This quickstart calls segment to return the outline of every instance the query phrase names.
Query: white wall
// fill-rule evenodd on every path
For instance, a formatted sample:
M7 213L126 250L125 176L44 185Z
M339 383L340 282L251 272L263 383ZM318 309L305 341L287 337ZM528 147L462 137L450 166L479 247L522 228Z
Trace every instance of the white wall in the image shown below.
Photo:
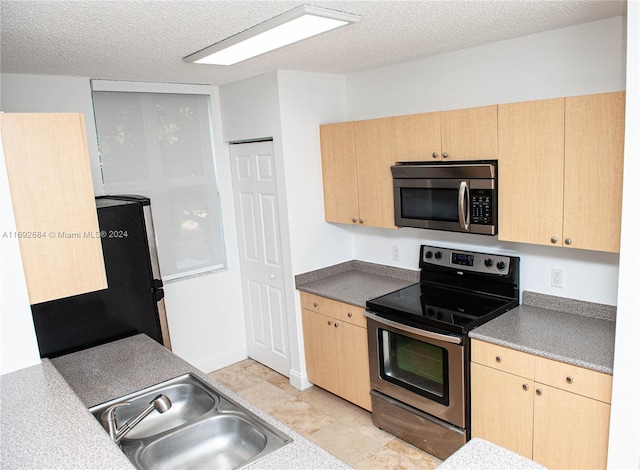
M165 301L173 351L178 355L203 371L208 372L246 358L246 340L233 203L231 174L227 148L222 141L220 108L218 91L215 87L212 99L212 111L216 166L221 202L228 269L192 278L172 282L165 285ZM2 74L1 84L2 96L2 110L8 112L84 112L96 194L103 194L89 78L38 75ZM32 322L30 309L12 312L4 308L19 300L19 291L11 289L6 292L3 286L2 316L11 315L14 322ZM17 338L24 338L24 356L39 355L37 345L32 343L27 332L16 329Z
M348 119L360 119L475 106L621 90L625 89L625 56L624 17L609 19L537 34L347 76ZM357 259L418 269L418 246L423 242L463 248L494 251L507 250L521 255L521 289L605 304L616 305L617 299L618 255L554 247L546 247L500 242L494 237L444 233L426 230L401 229L397 231L356 227L354 242ZM561 268L564 274L564 288L551 287L551 268ZM399 245L401 253L400 262L393 262L391 255L392 245Z
M346 119L346 109L344 76L279 71L264 74L220 87L224 140L228 142L249 140L267 137L273 138L278 190L284 268L287 274L285 287L290 345L290 382L299 389L309 385L306 376L302 344L299 298L295 291L294 274L352 259L353 253L351 231L324 223L318 124L320 122Z
M638 215L640 204L640 194L636 185L640 178L640 90L640 2L628 2L628 15L627 32L628 36L626 125L623 200L623 212L619 287L612 403L608 467L612 469L623 468L640 468L640 428L637 424L640 420L640 369L637 364L640 357L640 344L638 340L640 328L640 251L638 245L640 226Z
M16 230L14 216L5 163L2 141L0 134L0 310L0 375L40 363L39 351L34 326L32 320L27 288L23 273L23 267L17 238L11 236Z
M361 119L504 103L621 90L625 88L625 57L624 17L616 17L608 19L508 40L364 72L347 75L348 119Z
M288 226L288 233L291 258L291 265L289 281L291 287L290 292L294 291L294 275L324 266L328 266L353 258L352 231L348 228L325 223L324 216L322 181L318 176L322 174L318 123L344 120L346 113L345 76L286 71L278 71L279 96L287 205L287 220L283 227ZM290 336L292 371L291 376L293 385L304 388L307 384L301 317L296 313L301 311L299 295L291 295L289 328Z
M47 112L79 112L84 114L87 134L87 141L92 171L94 191L95 195L104 195L103 189L92 100L91 96L90 79L83 77L76 77L41 75L13 74L3 74L0 83L0 110L7 112L34 113Z

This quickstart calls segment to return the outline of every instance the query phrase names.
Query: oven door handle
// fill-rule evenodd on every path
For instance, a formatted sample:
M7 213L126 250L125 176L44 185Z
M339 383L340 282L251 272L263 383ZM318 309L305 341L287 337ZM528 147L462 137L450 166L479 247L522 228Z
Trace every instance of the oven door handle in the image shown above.
M462 338L457 336L451 336L417 328L405 325L383 318L365 309L364 316L369 318L386 326L392 327L406 332L411 333L427 338L455 344L462 344Z
M458 211L459 223L461 227L464 231L469 231L470 212L469 189L468 183L465 181L461 181L459 186L458 201Z

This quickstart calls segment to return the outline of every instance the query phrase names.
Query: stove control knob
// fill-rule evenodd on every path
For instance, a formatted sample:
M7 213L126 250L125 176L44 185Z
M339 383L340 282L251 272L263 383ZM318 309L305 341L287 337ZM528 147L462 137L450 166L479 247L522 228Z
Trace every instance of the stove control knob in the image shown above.
M504 270L506 266L505 262L501 261L497 263L496 266L498 269L499 270Z
M435 259L439 260L440 259L442 258L442 253L439 251L438 250L435 254Z
M490 258L486 258L484 261L484 265L488 268L492 267L493 265L493 260Z
M444 317L443 316L442 312L438 311L436 315L436 318L440 320Z
M427 315L429 316L433 316L435 312L434 311L432 308L428 308L427 311Z
M433 256L433 255L432 251L427 251L425 254L425 258L427 259L431 259Z

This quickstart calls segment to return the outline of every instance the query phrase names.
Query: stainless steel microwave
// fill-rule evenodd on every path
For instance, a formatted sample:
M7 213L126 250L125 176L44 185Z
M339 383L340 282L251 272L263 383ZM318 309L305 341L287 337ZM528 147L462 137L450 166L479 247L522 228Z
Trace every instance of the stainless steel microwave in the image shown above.
M497 212L498 199L497 186L497 174L498 168L496 160L482 161L454 162L439 163L421 162L399 163L391 167L393 179L395 225L402 227L411 227L489 235L496 235L498 227Z

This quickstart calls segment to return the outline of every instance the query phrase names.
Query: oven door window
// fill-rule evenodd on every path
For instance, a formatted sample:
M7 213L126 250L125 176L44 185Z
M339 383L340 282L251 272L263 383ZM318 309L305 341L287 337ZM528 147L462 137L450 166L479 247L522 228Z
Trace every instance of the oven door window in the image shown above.
M449 405L448 376L448 355L447 350L424 341L420 341L410 337L383 329L379 329L380 361L380 375L382 379L407 389L444 405Z

